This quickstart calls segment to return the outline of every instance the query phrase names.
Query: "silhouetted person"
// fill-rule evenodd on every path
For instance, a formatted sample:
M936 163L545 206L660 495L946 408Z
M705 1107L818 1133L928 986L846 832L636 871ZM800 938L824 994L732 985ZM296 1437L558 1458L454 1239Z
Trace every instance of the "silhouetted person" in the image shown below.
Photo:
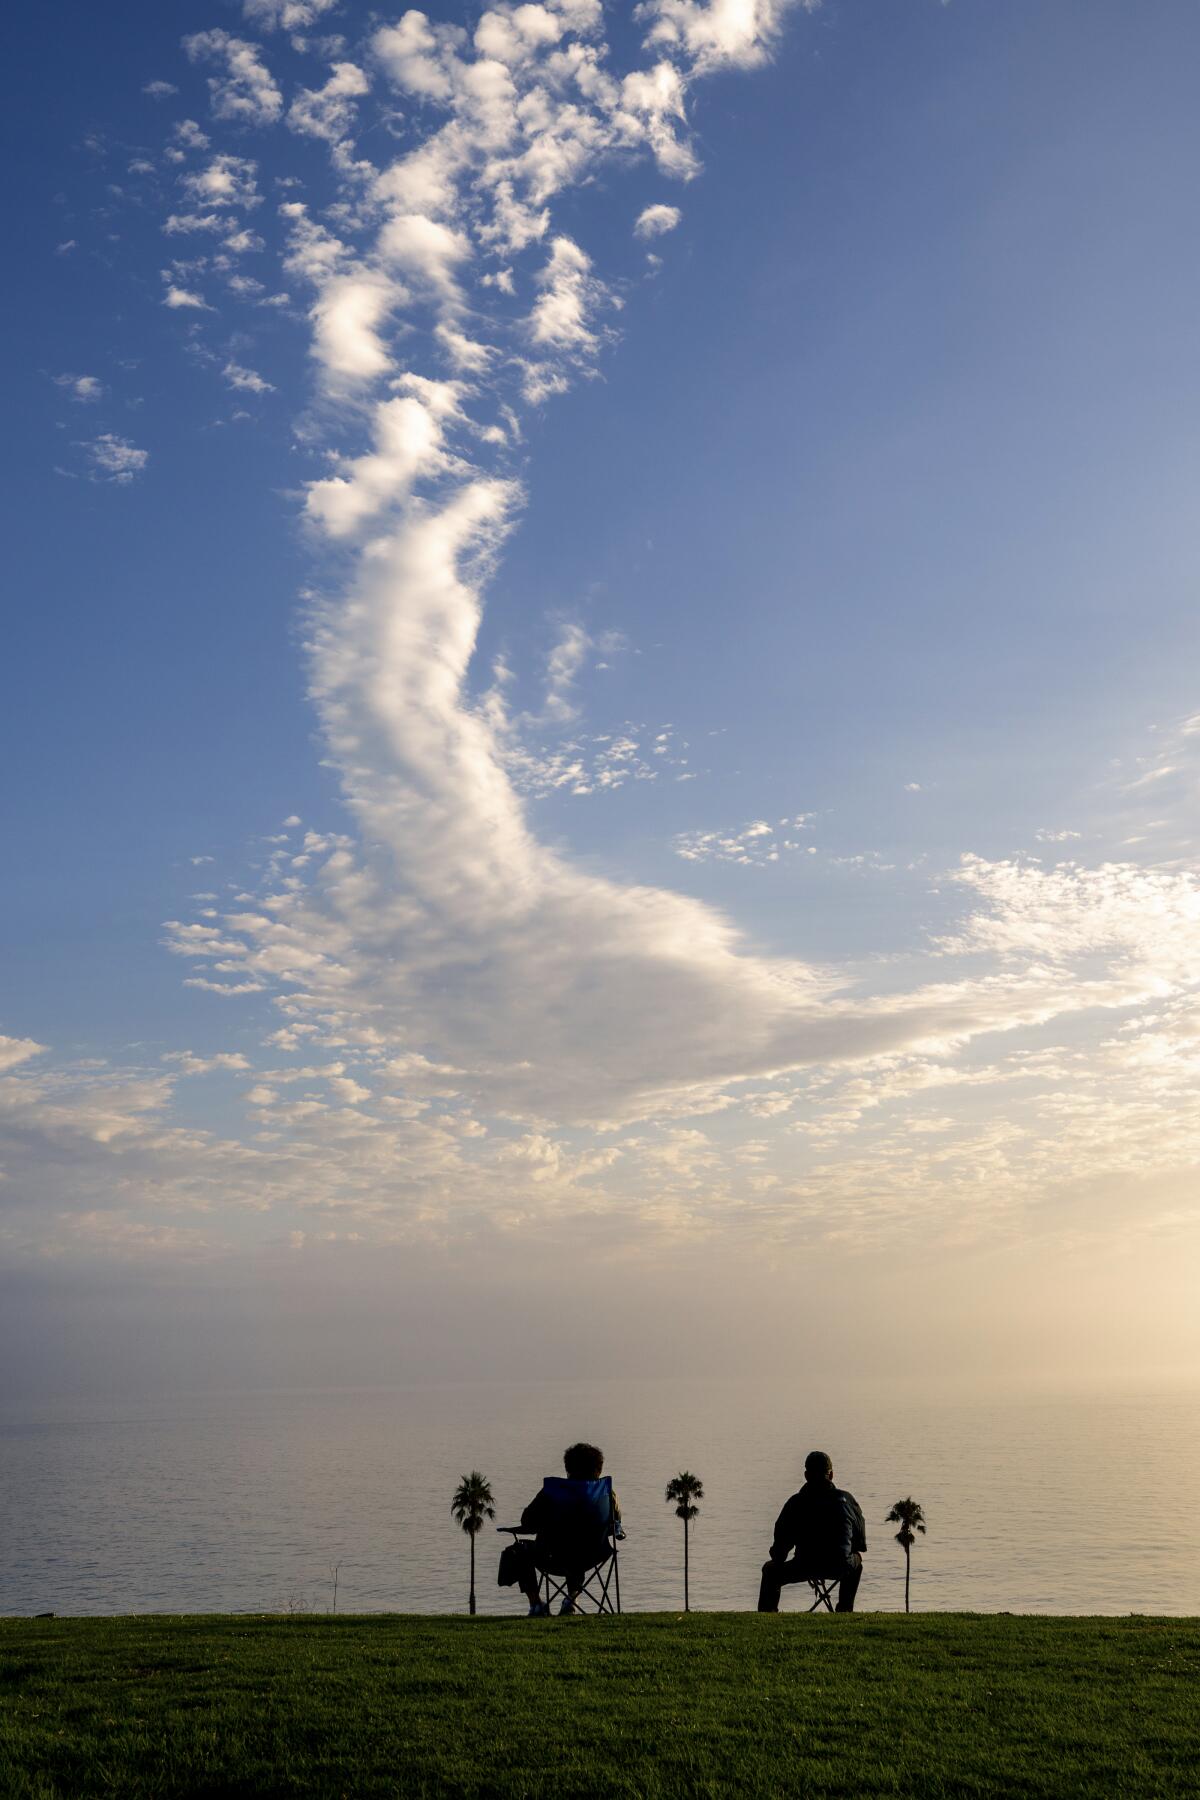
M782 1586L809 1580L815 1575L839 1580L837 1612L852 1612L862 1573L861 1553L867 1549L864 1516L854 1496L834 1486L832 1460L823 1451L811 1451L805 1459L805 1485L787 1500L775 1524L769 1560L763 1566L758 1605L759 1612L778 1612Z
M599 1498L590 1485L601 1480L604 1462L603 1452L594 1445L579 1442L566 1449L563 1460L567 1483L579 1483L578 1495L564 1508L560 1482L557 1502L550 1499L543 1487L521 1514L521 1528L537 1533L533 1543L519 1543L515 1546L519 1585L529 1602L530 1616L543 1616L550 1610L540 1597L539 1576L544 1571L566 1579L567 1593L560 1610L571 1613L589 1571L612 1553L612 1537L624 1537L616 1495L606 1485Z

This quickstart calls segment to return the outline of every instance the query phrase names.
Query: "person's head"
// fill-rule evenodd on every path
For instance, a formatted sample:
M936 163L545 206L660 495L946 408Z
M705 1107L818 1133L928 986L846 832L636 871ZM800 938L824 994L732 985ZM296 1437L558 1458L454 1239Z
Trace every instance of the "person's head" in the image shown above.
M603 1472L604 1459L603 1452L595 1446L583 1441L569 1446L564 1453L564 1466L567 1478L574 1480L598 1480Z
M806 1455L804 1467L806 1481L812 1483L833 1482L833 1465L830 1457L824 1451L814 1450Z

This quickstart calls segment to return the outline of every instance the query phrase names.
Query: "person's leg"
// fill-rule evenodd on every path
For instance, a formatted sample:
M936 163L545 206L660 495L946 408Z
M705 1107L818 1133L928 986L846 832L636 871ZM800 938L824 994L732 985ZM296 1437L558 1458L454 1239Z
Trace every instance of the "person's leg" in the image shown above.
M852 1613L855 1609L855 1599L862 1577L862 1567L861 1556L856 1553L851 1563L842 1574L840 1578L836 1610L840 1613Z
M586 1571L581 1568L573 1568L566 1571L564 1577L566 1588L566 1592L560 1611L567 1613L575 1611L578 1597L584 1586L586 1579Z
M796 1583L807 1578L794 1559L786 1562L777 1562L770 1560L763 1565L757 1611L762 1612L778 1612L782 1586Z
M535 1561L533 1546L527 1543L522 1543L517 1546L519 1554L519 1586L532 1608L541 1604L540 1585L540 1574Z

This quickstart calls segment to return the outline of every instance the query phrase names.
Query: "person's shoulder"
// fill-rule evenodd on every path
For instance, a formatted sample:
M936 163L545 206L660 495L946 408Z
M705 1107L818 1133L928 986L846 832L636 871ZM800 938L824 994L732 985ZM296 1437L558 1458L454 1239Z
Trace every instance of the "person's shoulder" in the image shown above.
M861 1508L856 1498L849 1490L839 1488L838 1492L844 1504L861 1513Z

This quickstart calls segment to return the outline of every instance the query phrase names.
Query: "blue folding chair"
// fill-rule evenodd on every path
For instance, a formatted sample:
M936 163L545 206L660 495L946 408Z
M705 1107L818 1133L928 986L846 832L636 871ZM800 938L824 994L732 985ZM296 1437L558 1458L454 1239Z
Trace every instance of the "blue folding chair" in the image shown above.
M571 1577L581 1583L572 1595L577 1609L602 1614L619 1614L621 1610L619 1582L618 1537L624 1535L614 1514L611 1477L591 1480L574 1480L562 1477L545 1477L541 1488L550 1512L535 1534L542 1552L539 1561L539 1592L548 1608L571 1593ZM519 1526L498 1527L499 1532L512 1535L514 1542L535 1535Z

